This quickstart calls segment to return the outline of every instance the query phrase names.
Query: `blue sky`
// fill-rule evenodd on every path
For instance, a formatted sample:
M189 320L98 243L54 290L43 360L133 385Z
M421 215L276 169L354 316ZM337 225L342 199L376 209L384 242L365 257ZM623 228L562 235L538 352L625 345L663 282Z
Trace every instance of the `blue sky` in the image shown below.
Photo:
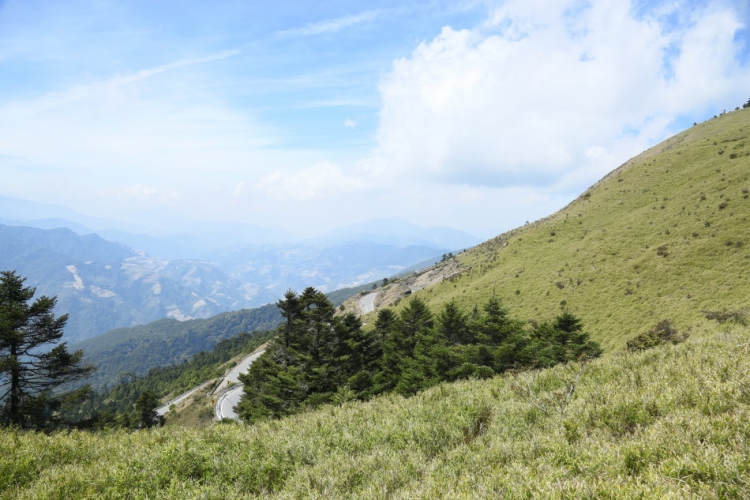
M746 1L547 0L387 2L108 1L102 0L0 0L0 194L67 206L85 214L112 218L156 234L188 229L199 222L228 221L277 226L308 236L373 217L398 216L423 226L449 226L488 237L557 210L591 184L635 154L696 122L744 103L750 98L750 10Z

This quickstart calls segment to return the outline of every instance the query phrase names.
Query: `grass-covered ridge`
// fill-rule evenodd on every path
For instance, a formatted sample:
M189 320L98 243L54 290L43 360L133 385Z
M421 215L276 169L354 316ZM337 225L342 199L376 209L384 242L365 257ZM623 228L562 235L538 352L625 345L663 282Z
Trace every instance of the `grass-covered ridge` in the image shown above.
M626 340L669 317L681 328L703 324L705 310L737 309L745 306L750 290L750 121L750 109L739 110L692 127L636 157L601 180L564 209L539 222L506 233L458 256L467 269L462 276L418 293L433 307L454 300L469 308L495 293L522 319L554 316L563 300L604 348L622 347Z
M140 432L113 431L104 433L73 432L50 435L0 430L0 498L249 498L269 495L273 498L528 498L747 498L750 494L750 355L750 328L712 322L695 331L686 342L633 353L622 350L584 365L573 364L486 380L443 384L409 399L393 395L367 402L331 407L277 421L268 421L251 426L228 424L200 430L165 428Z

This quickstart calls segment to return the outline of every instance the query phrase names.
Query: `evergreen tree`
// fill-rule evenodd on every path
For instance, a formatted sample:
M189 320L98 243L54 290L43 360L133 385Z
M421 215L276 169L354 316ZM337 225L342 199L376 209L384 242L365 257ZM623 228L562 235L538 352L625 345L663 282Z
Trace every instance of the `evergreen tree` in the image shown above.
M247 373L240 375L239 379L244 385L243 389L244 393L242 398L235 408L236 413L247 423L266 418L280 418L296 412L302 404L307 396L306 386L299 358L294 350L285 347L282 339L277 337L269 346L264 354L252 363Z
M325 295L309 286L303 293L301 300L303 308L303 330L301 334L305 340L315 365L320 365L328 361L332 353L336 341L335 334L335 319L334 321L335 308Z
M469 318L462 312L454 301L450 301L444 307L437 319L438 330L448 343L454 345L473 343L474 339L469 328Z
M299 320L300 315L300 305L299 300L295 292L288 290L285 294L284 299L277 301L277 306L282 316L285 320L284 328L281 332L285 347L290 347L293 341L294 330L295 322Z
M397 323L397 317L393 310L387 308L379 309L375 325L375 329L382 342L385 342L386 338L391 334Z
M407 377L411 379L416 376L415 364L411 362L414 357L415 350L419 336L431 335L434 324L433 315L425 303L419 297L413 297L401 312L390 334L386 339L383 346L383 355L381 363L381 370L377 377L378 391L388 391L397 387L404 372L408 373ZM416 383L404 381L400 392L406 393L410 392Z
M133 420L137 428L150 428L161 423L162 420L156 411L160 404L157 394L150 390L145 390L139 396L135 404L135 417Z
M434 324L434 320L433 315L424 301L417 297L413 297L399 315L399 319L395 331L391 337L396 347L400 349L401 353L405 356L412 358L419 334L424 332L433 328Z
M601 355L602 350L598 343L591 340L589 334L583 331L583 321L565 309L555 320L553 324L554 328L558 332L556 340L563 350L563 358L561 362L572 360L576 360L582 356L593 358Z
M447 372L452 368L453 362L451 355L451 350L448 345L448 339L440 328L431 327L431 322L425 322L424 326L416 330L416 343L411 357L405 357L402 361L403 365L401 375L395 388L396 392L406 395L411 395L445 380Z
M54 390L66 384L84 379L95 367L81 364L82 351L69 353L65 343L58 344L47 352L42 352L42 346L60 342L68 315L55 317L53 313L57 298L42 296L32 302L36 289L23 286L25 280L13 271L2 271L0 275L0 392L0 401L4 406L0 415L0 423L26 428L47 428L60 424L59 410L63 405L80 402L90 391L88 386L68 392L58 393Z
M585 333L580 319L564 310L553 322L538 325L529 333L522 322L512 318L497 298L491 297L481 310L475 306L472 314L467 315L453 302L447 304L436 318L423 300L413 296L397 316L391 309L380 309L373 329L364 332L360 319L351 314L334 316L335 309L325 295L313 288L307 288L300 296L290 291L277 303L287 321L265 352L241 378L245 393L236 411L247 422L265 418L278 418L326 403L338 404L354 399L365 399L377 394L394 391L408 396L440 382L472 377L487 378L512 368L548 366L586 356L597 356L602 350Z
M379 353L371 337L365 337L361 330L361 320L350 314L336 318L334 306L323 293L309 287L299 296L290 291L278 305L287 322L280 327L279 335L260 358L252 364L247 374L241 376L245 393L237 408L238 413L246 422L264 418L279 418L299 411L304 407L312 407L332 401L339 389L349 384L349 379L376 361L371 358ZM372 384L368 378L359 376L354 391L367 393Z
M484 314L481 318L479 332L477 336L478 343L489 345L499 345L520 332L523 328L521 323L510 318L507 309L503 307L499 298L492 296L484 307Z
M379 366L380 359L382 355L382 345L379 338L374 331L363 331L361 320L350 312L337 322L337 336L340 340L335 355L335 364L338 375L338 386L347 385L357 399L368 399L373 393L373 377Z
M583 356L593 358L601 355L602 350L598 343L590 339L590 335L583 331L583 325L580 319L565 309L552 323L545 322L535 328L532 333L526 356L528 360L527 364L539 367L548 367L560 363L577 360Z

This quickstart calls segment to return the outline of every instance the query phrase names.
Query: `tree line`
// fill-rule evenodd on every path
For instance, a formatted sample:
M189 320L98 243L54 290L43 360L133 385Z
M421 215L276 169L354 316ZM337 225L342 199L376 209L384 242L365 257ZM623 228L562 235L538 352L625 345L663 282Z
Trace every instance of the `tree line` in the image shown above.
M399 314L391 309L380 309L373 327L364 329L361 320L353 314L335 316L335 307L325 294L309 287L300 295L290 291L277 304L284 321L266 351L241 378L245 393L236 410L248 422L266 418L278 418L324 404L366 399L388 392L410 395L439 383L472 377L485 378L513 369L540 368L572 360L601 355L601 348L584 332L581 320L565 309L551 322L525 323L512 318L496 296L468 313L451 301L435 315L419 297L412 297ZM70 390L65 388L90 376L95 367L82 363L82 351L69 352L61 339L67 316L54 316L55 298L43 296L32 301L36 289L24 286L24 279L12 271L0 272L0 425L47 430L62 427L95 428L118 426L137 428L155 425L159 395L218 375L222 364L250 345L256 346L273 333L245 335L221 342L212 353L202 353L181 365L152 369L146 377L126 376L112 388L96 393L87 385ZM47 344L55 345L45 352Z
M493 296L481 307L468 312L451 301L435 314L419 297L414 297L397 313L391 309L381 309L372 328L364 329L359 318L352 314L336 316L334 306L323 293L309 286L301 295L289 290L277 304L285 321L264 354L252 364L248 373L240 377L244 385L244 394L236 410L246 423L267 418L279 418L327 403L338 403L350 400L365 400L382 393L395 392L407 396L442 382L470 378L486 378L514 369L541 368L585 357L598 357L603 349L584 331L581 319L565 309L551 322L523 322L513 318L497 297Z

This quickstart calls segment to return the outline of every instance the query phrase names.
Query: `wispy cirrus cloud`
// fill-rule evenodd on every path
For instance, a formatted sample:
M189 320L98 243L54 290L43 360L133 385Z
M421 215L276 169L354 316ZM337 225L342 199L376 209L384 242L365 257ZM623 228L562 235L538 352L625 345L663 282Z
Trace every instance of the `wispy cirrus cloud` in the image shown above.
M124 76L112 78L112 82L118 84L125 84L140 80L175 69L187 66L197 65L226 59L238 55L241 51L238 49L233 49L202 57L184 59L154 67L142 70Z
M380 14L380 10L370 10L358 14L348 15L336 18L308 24L302 27L279 31L277 35L284 37L311 36L329 33L334 33L358 24L374 20Z

